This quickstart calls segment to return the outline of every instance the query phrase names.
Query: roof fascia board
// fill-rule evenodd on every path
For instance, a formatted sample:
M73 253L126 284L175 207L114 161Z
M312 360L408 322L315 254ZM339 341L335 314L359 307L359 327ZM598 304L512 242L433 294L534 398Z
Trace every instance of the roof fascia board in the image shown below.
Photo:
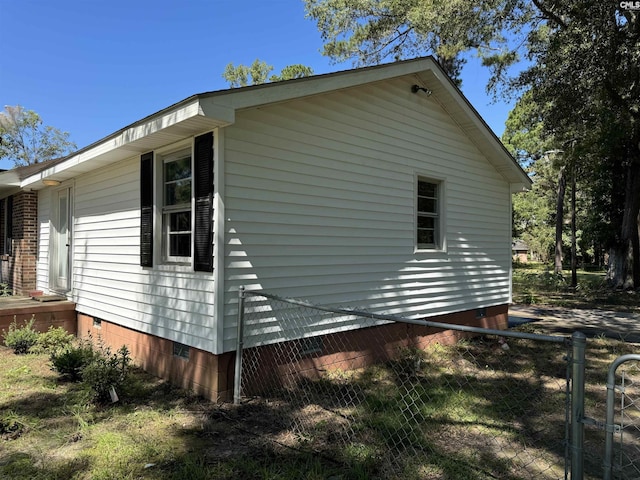
M417 73L423 71L438 68L431 56L397 63L392 63L359 69L332 73L303 78L291 81L276 82L201 95L204 106L222 106L235 110L258 107L264 105L277 103L304 97L317 95L338 90Z
M79 151L63 161L26 178L21 183L21 187L25 188L38 182L45 178L50 177L102 155L121 148L125 148L132 143L197 116L205 116L215 118L220 125L234 122L234 113L228 109L220 108L215 109L203 108L199 98L195 96L139 121Z

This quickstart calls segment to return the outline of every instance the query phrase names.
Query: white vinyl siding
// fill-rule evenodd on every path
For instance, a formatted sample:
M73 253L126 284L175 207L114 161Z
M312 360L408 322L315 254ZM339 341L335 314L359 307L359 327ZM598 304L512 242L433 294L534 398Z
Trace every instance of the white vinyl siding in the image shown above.
M38 191L38 205L37 209L38 227L38 251L36 273L36 288L45 292L49 290L49 262L50 240L50 226L51 204L52 198L51 193L52 189L46 189Z
M206 350L212 351L215 343L213 324L213 283L211 274L196 273L185 267L168 265L146 270L140 266L140 200L139 196L140 166L139 155L130 159L76 178L74 187L73 272L73 299L77 304L77 310L126 327ZM47 245L48 232L41 219L41 239L39 259L39 285L43 284L48 266L44 259ZM46 218L46 211L39 211L40 219ZM46 208L47 201L39 203ZM156 235L162 234L159 227Z
M240 285L285 296L305 298L317 303L350 306L386 313L416 317L431 316L509 302L510 235L509 186L434 99L410 93L412 79L400 79L301 100L239 112L234 125L225 129L226 245L226 280L225 351L235 348L236 318L235 295ZM415 251L415 176L440 179L444 183L441 224L447 244L446 251ZM258 329L271 331L274 339L288 336L276 319L248 328L249 336Z
M426 317L508 303L510 283L510 186L433 97L412 94L413 76L277 104L235 111L235 123L215 137L224 145L216 150L216 217L216 239L225 239L215 252L215 273L195 272L188 266L159 264L151 268L140 267L140 154L75 178L72 272L72 296L80 312L189 346L217 353L236 349L237 288L262 289L278 295L303 298L315 302L412 317ZM439 249L416 250L416 178L436 179L440 184L440 238L446 243ZM46 290L48 283L50 188L39 192L39 232L38 287ZM270 340L290 338L292 333L274 315L257 325L247 326L248 346L258 330L270 331ZM354 327L351 318L326 318L307 330L308 334ZM214 325L214 275L223 283L217 298L225 297L215 310L220 316ZM155 236L163 233L156 223Z

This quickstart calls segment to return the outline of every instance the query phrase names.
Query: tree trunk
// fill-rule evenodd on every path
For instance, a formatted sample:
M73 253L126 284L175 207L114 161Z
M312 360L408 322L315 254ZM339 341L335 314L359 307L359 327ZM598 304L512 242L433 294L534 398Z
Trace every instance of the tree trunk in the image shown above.
M571 191L571 287L575 289L577 286L577 250L576 241L577 243L576 234L576 172L575 159L572 166Z
M557 200L556 219L555 248L555 262L554 273L562 273L562 235L564 215L564 200L566 185L565 168L561 167L559 172Z
M617 242L610 248L609 268L607 274L607 278L612 286L616 288L627 289L640 288L640 160L640 154L628 165L626 174L624 207L621 227Z

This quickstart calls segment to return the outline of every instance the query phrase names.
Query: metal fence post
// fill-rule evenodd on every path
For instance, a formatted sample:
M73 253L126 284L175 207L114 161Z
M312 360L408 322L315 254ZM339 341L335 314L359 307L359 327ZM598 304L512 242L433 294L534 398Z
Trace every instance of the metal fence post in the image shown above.
M238 293L238 308L237 331L237 342L235 366L234 385L234 404L238 405L240 403L241 395L242 367L243 339L244 313L245 291L245 287L240 285Z
M583 480L584 470L584 425L583 421L584 417L585 391L585 362L586 336L581 332L574 332L572 335L572 371L571 394L571 437L570 441L571 463L571 480Z

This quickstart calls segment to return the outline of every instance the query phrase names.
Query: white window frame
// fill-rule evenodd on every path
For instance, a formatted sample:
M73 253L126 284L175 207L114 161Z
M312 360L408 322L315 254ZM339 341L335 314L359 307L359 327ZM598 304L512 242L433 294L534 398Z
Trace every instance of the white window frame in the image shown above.
M194 188L193 183L194 161L193 142L191 138L189 141L174 145L156 152L155 158L156 172L155 191L156 217L160 240L155 244L160 247L157 251L161 252L160 261L163 264L192 266L194 247ZM165 187L164 168L165 164L183 158L188 155L190 157L191 169L191 191L189 203L171 206L165 206ZM190 224L190 256L172 256L169 252L170 245L169 214L189 210Z
M426 175L417 174L415 177L415 189L414 193L415 207L415 214L414 239L416 252L433 251L440 252L445 251L444 223L444 180ZM425 182L436 186L436 193L435 197L436 205L435 211L431 212L419 210L419 186L420 182ZM434 218L434 244L418 243L419 220L422 217Z

